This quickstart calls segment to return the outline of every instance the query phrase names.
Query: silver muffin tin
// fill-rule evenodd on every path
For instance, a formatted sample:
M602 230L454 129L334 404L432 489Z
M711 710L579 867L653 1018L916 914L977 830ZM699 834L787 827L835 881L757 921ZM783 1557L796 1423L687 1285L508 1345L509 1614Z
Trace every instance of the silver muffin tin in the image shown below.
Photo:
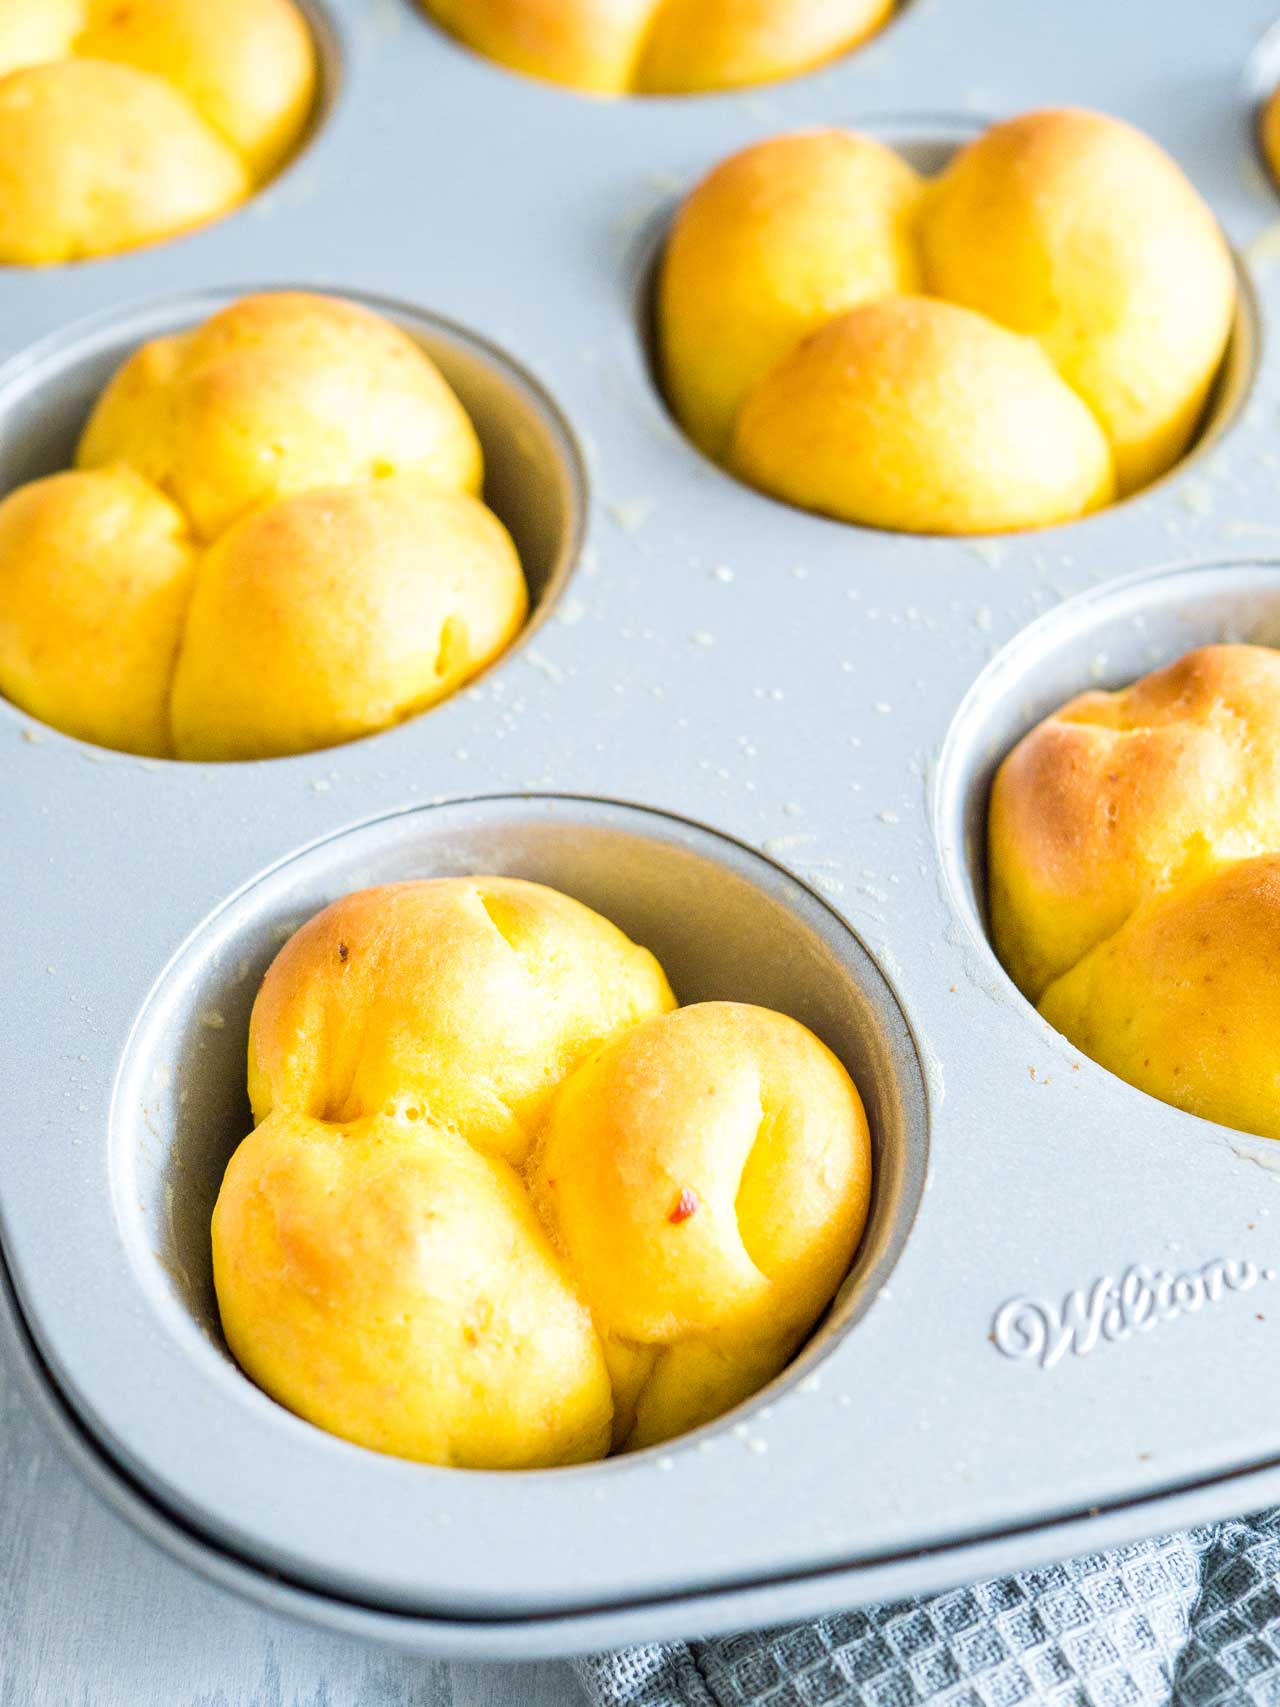
M164 764L93 749L0 705L5 841L4 1141L0 1146L0 1339L50 1428L101 1493L163 1547L263 1603L426 1651L521 1656L769 1622L924 1589L1280 1500L1280 1147L1182 1115L1120 1083L1048 1030L1004 975L983 935L980 861L985 788L997 759L1033 720L1084 686L1123 682L1197 643L1226 636L1280 640L1280 360L1266 333L1280 290L1280 203L1257 165L1251 123L1278 56L1264 35L1274 0L1169 0L1159 13L1083 0L1034 25L997 0L913 0L876 42L819 74L743 95L602 102L512 76L460 49L403 0L332 0L322 16L330 94L310 144L274 186L232 217L185 239L117 259L0 276L0 487L64 465L95 389L129 349L252 288L303 284L371 300L423 339L472 411L489 456L490 499L518 537L537 604L527 633L470 688L415 722L345 748L253 765ZM856 1074L872 1115L879 1171L868 1237L835 1307L791 1370L732 1415L666 1447L587 1467L511 1475L438 1470L371 1455L283 1412L239 1374L217 1334L206 1227L222 1166L250 1123L243 1087L246 1024L257 979L289 928L331 898L368 881L479 869L531 875L582 896L660 954L683 1001L720 996L771 1003L813 1025ZM1069 101L1132 119L1172 151L1216 210L1240 257L1243 304L1230 361L1203 443L1159 485L1080 524L994 540L923 540L840 525L757 496L699 456L673 426L652 378L648 314L654 257L678 195L715 162L754 138L817 122L864 126L931 168L991 117Z

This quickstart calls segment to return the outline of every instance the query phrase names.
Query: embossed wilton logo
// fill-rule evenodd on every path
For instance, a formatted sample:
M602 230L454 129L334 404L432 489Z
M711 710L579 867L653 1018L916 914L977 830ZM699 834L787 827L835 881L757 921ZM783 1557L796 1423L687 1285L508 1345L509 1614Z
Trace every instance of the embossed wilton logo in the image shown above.
M997 1350L1010 1359L1038 1362L1042 1369L1051 1369L1069 1352L1083 1358L1101 1341L1118 1342L1221 1300L1227 1292L1246 1292L1262 1281L1276 1280L1276 1268L1260 1268L1250 1260L1216 1259L1195 1270L1173 1275L1162 1269L1153 1272L1144 1265L1131 1265L1119 1280L1109 1275L1097 1279L1089 1290L1076 1289L1066 1294L1060 1307L1051 1301L1022 1296L1007 1301L995 1314L990 1337Z

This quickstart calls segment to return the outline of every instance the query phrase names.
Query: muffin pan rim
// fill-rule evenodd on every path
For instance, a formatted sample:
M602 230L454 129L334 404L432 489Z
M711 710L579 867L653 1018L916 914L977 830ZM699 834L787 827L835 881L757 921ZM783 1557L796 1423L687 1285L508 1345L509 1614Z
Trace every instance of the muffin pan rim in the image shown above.
M551 1613L518 1624L399 1613L335 1598L277 1575L266 1575L251 1562L218 1548L147 1498L80 1423L48 1373L18 1307L3 1255L0 1251L0 1344L29 1401L65 1458L104 1505L128 1522L147 1542L207 1580L273 1612L411 1652L461 1659L557 1657L644 1638L654 1617L660 1615L667 1637L727 1632L740 1627L744 1597L754 1597L764 1613L776 1609L780 1585L758 1584L743 1588L710 1588L699 1595L583 1613ZM852 1564L827 1576L828 1596L822 1603L801 1602L805 1615L848 1608L850 1594L861 1600L900 1598L927 1584L928 1591L1015 1569L1037 1566L1059 1556L1106 1543L1097 1532L1123 1513L1100 1512L1065 1520L1047 1533L1055 1537L1048 1552L1035 1540L1038 1531L959 1542L942 1554L910 1554L881 1567ZM1203 1490L1191 1488L1158 1497L1162 1517L1186 1525L1213 1516L1217 1508L1200 1504ZM1276 1481L1273 1466L1247 1472L1251 1503L1272 1503ZM1131 1539L1131 1528L1117 1533Z

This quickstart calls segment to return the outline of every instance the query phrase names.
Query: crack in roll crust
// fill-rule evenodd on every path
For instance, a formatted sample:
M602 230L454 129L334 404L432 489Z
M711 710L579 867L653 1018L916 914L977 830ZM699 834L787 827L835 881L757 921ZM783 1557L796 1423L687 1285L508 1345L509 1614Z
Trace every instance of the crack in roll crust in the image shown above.
M458 39L482 55L521 73L600 95L686 94L745 87L798 75L853 49L888 21L895 0L421 0L427 12Z
M400 722L454 692L511 642L527 614L527 590L513 541L481 500L482 451L466 412L428 356L399 328L357 305L302 292L244 297L197 327L145 343L113 376L90 415L71 471L33 482L0 502L0 691L24 709L73 735L134 753L204 760L258 758L331 746Z
M871 1147L861 1100L843 1068L809 1031L781 1014L729 1002L678 1008L658 962L602 917L561 893L518 879L478 877L411 881L347 895L296 931L268 970L250 1022L249 1087L256 1127L229 1162L212 1224L215 1281L227 1342L248 1375L282 1403L329 1431L378 1450L437 1463L500 1469L577 1462L664 1439L719 1414L778 1373L804 1338L846 1272L867 1219Z
M109 254L172 236L215 218L239 204L271 175L298 143L314 105L317 82L316 53L310 30L290 0L20 0L0 0L0 263L45 264Z
M1191 1112L1251 1132L1280 1138L1280 1072L1274 1051L1280 1016L1280 657L1266 647L1225 644L1198 649L1119 692L1085 692L1032 730L1003 761L993 785L989 814L989 900L993 942L1006 969L1047 1020L1089 1055L1139 1088Z
M1213 217L1172 160L1131 126L1098 114L1069 109L1032 113L990 128L928 182L887 146L851 131L824 130L779 137L746 149L717 166L682 204L662 259L658 295L659 347L664 386L678 420L703 451L764 492L853 523L908 531L967 534L1044 526L1077 518L1154 479L1180 457L1197 428L1227 344L1235 309L1234 266Z

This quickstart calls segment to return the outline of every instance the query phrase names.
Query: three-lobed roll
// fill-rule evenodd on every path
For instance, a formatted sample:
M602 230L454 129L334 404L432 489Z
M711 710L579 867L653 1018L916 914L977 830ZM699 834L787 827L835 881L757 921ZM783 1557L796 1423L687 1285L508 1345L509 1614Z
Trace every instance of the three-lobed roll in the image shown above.
M663 1440L718 1415L779 1373L829 1301L850 1264L869 1212L870 1138L861 1100L843 1065L800 1023L770 1010L723 1001L678 1008L658 961L595 911L553 889L507 877L415 880L347 895L301 927L272 963L255 1004L250 1031L249 1087L256 1128L230 1159L212 1223L215 1282L227 1341L242 1367L269 1394L318 1426L373 1449L439 1464L509 1469L578 1462Z
M327 747L399 723L453 692L506 647L523 623L529 597L515 545L481 498L482 452L469 418L429 356L398 326L351 302L296 291L244 297L197 327L149 341L121 367L101 395L80 438L75 469L32 482L0 501L0 690L21 708L74 736L128 752L199 760L252 759Z
M318 79L317 54L309 27L291 0L0 0L0 264L48 264L110 254L173 236L229 212L276 171L300 140L314 108Z
M1011 976L1048 1022L1090 1056L1134 1085L1186 1111L1263 1136L1280 1137L1280 1085L1275 1050L1280 1010L1280 654L1261 646L1225 644L1200 648L1119 692L1084 692L1038 725L1007 755L994 780L989 813L989 903L994 946Z
M1209 210L1173 161L1151 140L1121 121L1085 110L1034 111L993 127L958 153L937 179L927 182L885 143L847 130L818 130L766 140L719 164L682 204L660 263L657 339L665 389L678 420L702 451L766 493L852 523L921 533L970 534L1043 526L1075 519L1154 480L1180 456L1196 432L1234 321L1235 279L1230 253Z

